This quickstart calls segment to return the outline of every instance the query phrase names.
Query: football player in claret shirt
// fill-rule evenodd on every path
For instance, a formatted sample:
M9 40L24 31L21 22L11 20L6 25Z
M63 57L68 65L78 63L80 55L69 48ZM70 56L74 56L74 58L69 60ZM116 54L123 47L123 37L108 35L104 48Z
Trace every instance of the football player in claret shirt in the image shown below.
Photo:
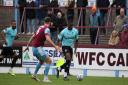
M33 55L39 60L39 62L36 66L34 74L33 73L32 78L38 81L40 81L37 77L37 73L41 66L44 62L46 63L44 73L44 80L42 81L47 82L51 82L48 78L48 74L50 67L50 65L52 62L49 56L46 52L44 48L43 49L45 40L47 40L56 50L61 52L61 48L53 43L53 42L50 37L50 31L49 27L51 24L51 19L48 17L47 16L44 20L44 25L40 26L36 32L30 39L27 45L27 48L24 50L27 50L31 42L32 46Z

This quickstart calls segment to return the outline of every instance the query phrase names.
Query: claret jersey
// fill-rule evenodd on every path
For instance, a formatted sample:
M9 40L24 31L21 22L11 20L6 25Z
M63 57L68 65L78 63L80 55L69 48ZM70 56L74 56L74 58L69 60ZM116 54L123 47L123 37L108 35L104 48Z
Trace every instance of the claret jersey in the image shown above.
M32 45L33 47L37 47L44 46L44 43L46 39L45 35L49 35L50 37L50 30L47 26L43 25L44 26L40 26L36 32L34 36L34 40L32 41Z

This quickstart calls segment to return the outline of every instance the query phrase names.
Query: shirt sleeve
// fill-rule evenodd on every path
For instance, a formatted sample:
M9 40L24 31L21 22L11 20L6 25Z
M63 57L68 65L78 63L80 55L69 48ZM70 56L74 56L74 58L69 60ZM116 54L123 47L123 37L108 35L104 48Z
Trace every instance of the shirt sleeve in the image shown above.
M50 35L50 30L51 29L47 28L45 30L45 35Z
M65 30L61 31L59 35L58 34L58 39L62 41L64 35L64 31Z
M76 28L76 39L77 41L79 37L78 34L78 30Z
M9 32L8 31L8 28L7 28L2 31L5 33Z

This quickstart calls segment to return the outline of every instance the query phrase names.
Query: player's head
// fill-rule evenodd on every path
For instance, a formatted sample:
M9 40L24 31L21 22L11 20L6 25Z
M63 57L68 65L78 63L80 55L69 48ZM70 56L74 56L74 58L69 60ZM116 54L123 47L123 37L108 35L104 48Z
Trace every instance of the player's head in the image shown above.
M68 30L72 30L73 27L73 23L68 23L67 28L68 26Z
M44 24L47 24L48 26L49 27L51 23L51 18L49 17L45 17L44 22Z
M16 22L17 21L13 20L11 22L12 29L16 29Z

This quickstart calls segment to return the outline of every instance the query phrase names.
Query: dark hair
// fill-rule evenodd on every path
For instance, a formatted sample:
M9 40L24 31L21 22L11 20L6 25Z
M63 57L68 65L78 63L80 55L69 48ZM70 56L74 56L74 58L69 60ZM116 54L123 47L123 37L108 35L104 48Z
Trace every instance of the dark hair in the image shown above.
M67 26L68 25L69 26L73 26L73 23L72 22L68 22Z
M16 20L11 20L10 25L13 25L11 24L16 23Z
M16 22L16 20L11 20L11 22Z
M49 17L45 17L44 20L44 22L51 22L51 18Z

